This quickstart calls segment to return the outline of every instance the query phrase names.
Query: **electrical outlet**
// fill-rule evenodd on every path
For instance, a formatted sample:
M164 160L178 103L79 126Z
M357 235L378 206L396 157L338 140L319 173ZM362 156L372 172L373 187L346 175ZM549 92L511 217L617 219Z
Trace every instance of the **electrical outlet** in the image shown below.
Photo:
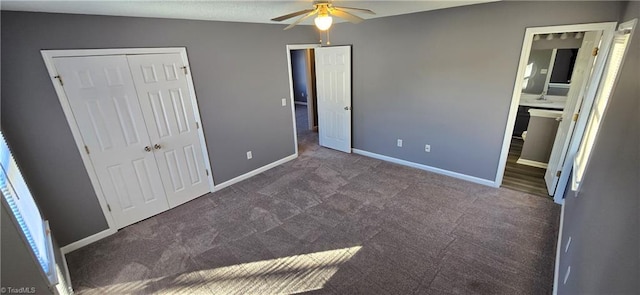
M397 139L397 147L402 147L403 145L403 140L401 139Z
M568 252L570 246L572 241L572 237L569 237L569 238L565 247L565 253Z
M249 151L245 154L247 155L247 159L252 159L252 151Z
M425 146L425 152L428 152L426 153L430 152L430 146L431 145L427 144Z
M282 103L281 101L282 105L282 106L286 106L287 105L286 98L282 98Z
M566 284L570 274L571 270L571 266L568 266L567 270L564 277L563 284Z

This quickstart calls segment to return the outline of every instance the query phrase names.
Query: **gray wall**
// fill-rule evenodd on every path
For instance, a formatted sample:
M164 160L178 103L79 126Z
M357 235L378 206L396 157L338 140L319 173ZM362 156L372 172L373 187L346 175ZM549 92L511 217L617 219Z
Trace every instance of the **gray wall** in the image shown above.
M495 3L484 4L369 20L360 24L337 24L331 32L332 45L353 44L353 139L355 148L494 181L497 170L524 33L526 27L609 21L617 21L624 4L616 2L540 2L503 1ZM402 148L395 147L397 138L405 140ZM431 153L424 153L424 144L431 144Z
M302 49L298 50L292 50L291 53L292 78L293 82L294 100L298 102L307 102L307 71L308 73L307 64L307 50Z
M22 288L20 287L34 288L35 294L52 294L48 286L48 282L40 270L40 265L35 259L29 248L12 219L11 214L4 200L4 196L0 195L3 199L0 213L1 233L1 254L2 259L0 271L2 275L0 285L4 287Z
M584 176L582 187L577 197L569 188L565 194L565 208L562 247L566 246L567 240L571 236L572 241L568 252L561 251L559 279L563 279L568 266L571 266L571 273L566 285L559 283L559 294L640 294L640 244L639 240L640 224L640 206L639 202L640 190L640 111L640 92L638 80L640 73L640 31L637 24L630 49L624 63L619 81L611 98L594 147L591 160ZM640 2L630 2L622 21L640 17Z
M135 47L187 47L215 181L220 183L295 153L290 105L281 107L281 98L289 98L286 44L303 43L314 43L316 38L309 27L298 27L284 32L281 25L251 24L141 18L10 12L3 11L1 19L2 65L2 127L30 186L61 245L65 245L104 230L107 226L86 172L39 52L43 49L108 48ZM245 153L252 149L253 159L247 161Z

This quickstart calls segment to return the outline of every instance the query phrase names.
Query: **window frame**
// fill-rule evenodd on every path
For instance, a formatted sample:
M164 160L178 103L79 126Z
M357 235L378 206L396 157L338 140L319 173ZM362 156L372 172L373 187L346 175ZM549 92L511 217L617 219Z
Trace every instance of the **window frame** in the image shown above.
M612 40L609 53L607 57L606 66L599 82L595 98L588 114L589 117L586 123L584 132L580 140L580 144L574 156L571 177L571 190L578 194L591 161L593 150L598 139L601 125L606 116L610 98L613 96L623 68L625 60L631 44L637 21L637 18L619 25L616 34ZM600 108L599 104L601 101L606 81L611 64L610 62L615 53L614 48L616 44L616 37L621 33L629 36L627 40L618 66L612 82L609 82L610 89L604 106ZM589 144L585 141L589 140L591 134L591 143ZM594 124L594 118L599 121Z
M54 286L60 282L55 268L57 264L54 252L54 248L49 222L42 217L41 212L36 203L29 189L28 196L19 196L14 186L15 178L8 174L5 167L1 167L2 173L6 175L7 186L12 195L6 196L4 192L0 191L0 195L2 195L2 204L9 214L8 215L19 234L25 246L28 250L39 270L48 283L50 287ZM40 262L39 258L36 254L28 238L16 216L11 208L8 199L19 198L29 197L33 202L40 218L42 225L44 241L44 252L43 254L47 261L46 270ZM0 131L0 137L7 144L10 160L14 162L19 173L18 173L12 176L20 178L19 181L23 181L28 189L28 186L22 175L11 150L2 131ZM32 235L37 233L29 231Z

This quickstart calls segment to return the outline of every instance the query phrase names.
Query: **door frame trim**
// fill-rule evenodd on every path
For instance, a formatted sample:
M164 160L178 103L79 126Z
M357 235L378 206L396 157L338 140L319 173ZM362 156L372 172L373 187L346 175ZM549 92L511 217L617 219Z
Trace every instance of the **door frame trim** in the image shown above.
M290 104L292 115L293 135L294 139L295 153L296 158L299 154L298 145L297 131L297 127L295 111L295 107L293 79L293 75L291 63L291 50L308 49L315 49L323 46L320 44L287 44L286 47L287 58L288 78L289 80Z
M598 83L601 77L617 23L615 22L605 22L601 23L595 23L551 26L526 28L516 75L508 117L505 127L505 131L498 168L496 172L495 187L501 187L506 166L508 153L520 99L525 67L527 63L535 34L541 34L586 31L603 31L602 39L599 52L594 64L592 76L589 79L587 86L593 86L593 83ZM562 165L561 175L554 196L554 201L560 205L563 201L564 190L568 180L568 176L571 172L571 165ZM590 109L597 89L599 87L589 87L585 93L582 102L581 112L584 112L586 108ZM578 131L585 129L586 122L581 115L574 128ZM572 136L569 147L581 144L579 136ZM568 154L565 159L565 163L574 156Z
M167 47L163 48L128 48L106 49L41 50L41 54L68 124L70 128L77 148L97 198L102 211L107 222L108 228L103 231L65 246L71 249L89 244L116 232L118 228L111 213L108 209L106 199L99 182L93 165L89 156L84 150L84 143L78 125L63 87L57 80L56 76L58 75L54 62L54 58L63 57L72 57L95 56L118 55L155 54L162 54L175 53L180 54L181 58L188 68L190 74L192 73L190 64L187 55L186 47ZM208 171L209 190L213 193L215 186L211 165L203 129L198 103L196 98L192 75L187 75L187 82L190 93L190 98L193 104L195 120L199 123L198 134L203 152L203 158L205 163L205 167Z

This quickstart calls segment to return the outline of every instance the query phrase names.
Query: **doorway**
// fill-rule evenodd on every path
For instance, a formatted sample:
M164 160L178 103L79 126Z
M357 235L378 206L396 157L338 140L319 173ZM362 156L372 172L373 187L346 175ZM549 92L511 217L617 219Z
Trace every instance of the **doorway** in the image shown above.
M561 203L566 181L571 171L570 163L573 156L569 151L584 129L584 120L579 120L581 110L589 110L595 93L595 89L601 75L616 23L592 24L530 28L526 30L503 146L500 165L496 177L496 183L504 187L546 197L552 196L557 203Z
M291 85L291 90L293 98L294 118L296 129L296 135L298 143L299 152L303 153L312 146L318 144L318 130L317 121L318 115L316 106L317 104L316 85L315 62L315 48L308 48L296 49L288 48Z
M324 47L314 44L312 45L287 45L287 53L290 83L290 90L296 150L296 154L302 149L318 145L351 154L352 143L351 128L352 103L351 98L351 46L334 46Z

